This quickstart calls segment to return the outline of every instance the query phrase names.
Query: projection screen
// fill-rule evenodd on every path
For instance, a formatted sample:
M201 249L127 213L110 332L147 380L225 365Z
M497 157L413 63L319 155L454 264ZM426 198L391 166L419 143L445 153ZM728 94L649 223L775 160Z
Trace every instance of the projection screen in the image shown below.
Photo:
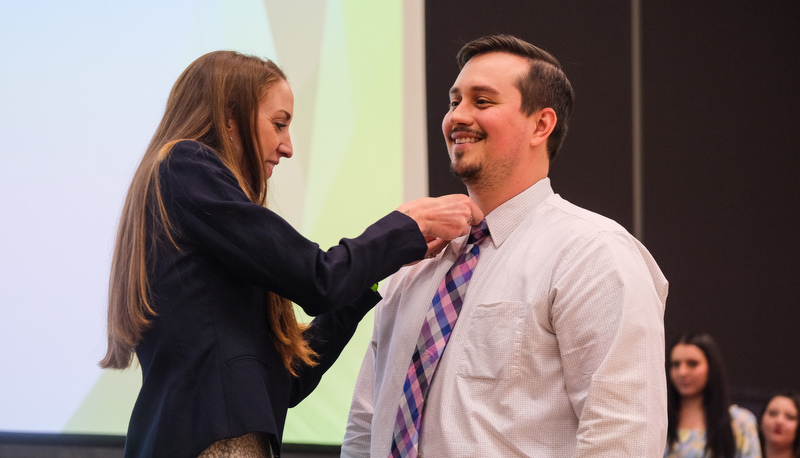
M168 92L181 71L193 60L211 50L231 49L275 60L286 72L295 94L295 119L291 127L295 157L281 162L270 182L270 206L325 249L344 237L351 237L407 199L426 195L422 52L422 1L268 0L149 0L130 2L30 0L0 6L0 54L3 58L0 92L0 124L4 140L0 184L0 277L2 296L0 332L0 432L15 432L123 435L142 379L140 368L105 372L96 365L105 352L106 297L109 265L118 218L131 176L162 114ZM355 378L371 332L372 315L368 315L348 348L313 395L290 412L283 441L295 443L338 444L342 438Z

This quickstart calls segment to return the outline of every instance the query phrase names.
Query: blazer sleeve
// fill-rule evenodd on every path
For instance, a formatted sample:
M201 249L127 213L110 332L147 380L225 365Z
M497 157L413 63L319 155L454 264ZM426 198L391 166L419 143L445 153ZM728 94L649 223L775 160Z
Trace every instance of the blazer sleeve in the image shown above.
M319 383L323 374L332 366L354 334L360 321L381 299L380 294L368 289L364 294L353 303L339 309L325 313L315 318L304 333L304 337L308 342L310 346L318 355L318 365L313 367L303 366L298 370L298 376L292 379L293 384L289 407L294 407L312 392Z
M405 264L424 258L427 246L414 220L396 210L368 227L360 236L353 239L342 239L338 245L324 251L316 244L306 239L276 213L249 200L232 173L212 150L197 142L184 141L176 144L159 168L164 204L169 214L177 219L178 240L208 252L226 268L245 279L295 302L309 315L314 316L352 302L374 283L393 273Z

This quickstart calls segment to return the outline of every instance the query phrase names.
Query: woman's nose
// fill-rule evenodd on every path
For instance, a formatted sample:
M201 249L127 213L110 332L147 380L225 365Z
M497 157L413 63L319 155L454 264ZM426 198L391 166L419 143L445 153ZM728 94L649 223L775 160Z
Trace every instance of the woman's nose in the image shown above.
M287 134L287 139L280 144L278 150L279 153L287 158L291 158L293 155L293 148L291 140Z

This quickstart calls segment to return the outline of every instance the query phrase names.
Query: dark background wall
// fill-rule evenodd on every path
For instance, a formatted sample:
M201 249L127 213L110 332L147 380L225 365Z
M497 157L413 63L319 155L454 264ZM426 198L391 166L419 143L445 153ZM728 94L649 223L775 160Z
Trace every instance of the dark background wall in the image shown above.
M644 134L646 161L646 241L672 283L665 322L671 334L688 327L702 327L713 333L725 353L735 395L746 400L784 386L800 389L800 245L797 232L800 219L800 57L800 1L737 1L729 2L668 2L654 2L643 9L644 41Z
M800 388L800 245L796 234L800 220L800 44L800 2L793 0L749 1L737 0L722 2L641 2L640 25L643 143L643 215L640 235L671 283L665 320L667 342L686 329L708 330L720 344L728 367L734 400L755 409L770 392L781 387ZM465 191L463 185L448 172L449 161L441 132L441 120L447 108L447 92L459 72L453 57L468 40L491 33L510 33L544 48L559 58L577 93L575 112L565 144L552 166L550 175L555 191L576 204L615 219L633 232L633 131L632 24L636 24L630 0L544 2L527 0L451 1L426 1L426 44L429 158L431 195Z

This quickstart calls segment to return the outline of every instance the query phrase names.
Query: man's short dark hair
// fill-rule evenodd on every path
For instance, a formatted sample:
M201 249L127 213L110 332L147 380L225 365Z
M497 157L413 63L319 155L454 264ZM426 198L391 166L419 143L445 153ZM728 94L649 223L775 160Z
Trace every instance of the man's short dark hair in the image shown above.
M548 155L551 162L560 149L568 129L575 93L558 60L546 51L511 35L492 35L476 39L464 45L458 53L456 59L461 70L473 56L495 52L502 52L520 56L529 59L531 64L528 74L517 82L522 97L521 110L528 115L543 108L550 107L555 111L557 122L548 140Z

